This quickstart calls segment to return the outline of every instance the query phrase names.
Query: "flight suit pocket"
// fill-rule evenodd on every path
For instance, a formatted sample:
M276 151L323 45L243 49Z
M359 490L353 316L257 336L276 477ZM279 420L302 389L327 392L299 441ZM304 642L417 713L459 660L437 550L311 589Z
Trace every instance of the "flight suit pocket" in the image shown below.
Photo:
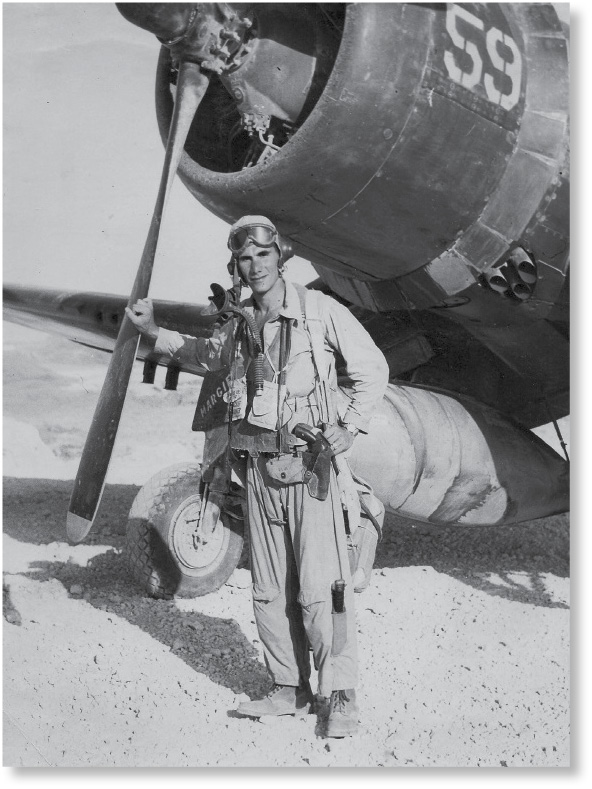
M290 357L291 361L302 354L307 354L310 358L312 355L310 340L306 330L293 328L291 338Z
M263 381L263 391L259 394L253 397L250 411L247 417L247 421L254 426L270 430L274 430L278 429L278 404L282 413L282 425L287 424L293 413L292 409L286 401L286 388L284 385L280 387L275 382Z
M267 381L263 381L263 391L253 397L250 412L247 418L250 424L270 430L275 430L277 426L278 402L278 385Z
M257 602L273 602L279 595L279 588L268 584L252 583L252 590L253 600Z
M301 589L297 598L300 605L305 608L317 603L325 602L329 600L330 590L324 587Z

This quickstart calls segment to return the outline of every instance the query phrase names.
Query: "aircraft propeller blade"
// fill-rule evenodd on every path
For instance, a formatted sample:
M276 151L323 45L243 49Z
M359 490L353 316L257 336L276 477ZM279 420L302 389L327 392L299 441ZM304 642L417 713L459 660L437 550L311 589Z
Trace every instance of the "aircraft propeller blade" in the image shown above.
M102 494L132 369L136 355L140 336L134 324L124 316L82 455L70 502L66 526L68 539L74 543L81 542L91 529ZM132 306L138 299L147 297L164 209L192 120L209 84L209 77L201 71L197 64L186 61L180 65L174 111L170 127L160 185L148 234L128 304Z

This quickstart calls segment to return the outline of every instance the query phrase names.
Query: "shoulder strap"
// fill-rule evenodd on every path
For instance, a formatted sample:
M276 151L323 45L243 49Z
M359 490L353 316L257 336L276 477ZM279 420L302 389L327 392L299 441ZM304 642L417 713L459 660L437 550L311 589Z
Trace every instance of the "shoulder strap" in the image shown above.
M326 356L324 352L324 328L321 316L321 308L320 299L322 299L322 295L319 291L308 289L301 285L294 283L299 296L305 327L307 329L311 342L312 355L314 364L320 377L326 379L329 373Z
M333 397L329 390L329 381L330 367L325 348L325 337L324 324L322 318L322 304L323 294L319 291L308 289L300 285L295 284L299 296L305 327L310 339L313 363L316 370L316 379L315 389L317 393L317 400L321 413L322 422L333 423L336 418L336 408Z
M304 320L306 320L306 296L309 291L306 287L294 282L293 285L297 293L299 298L302 315Z
M305 312L307 329L311 338L311 344L314 361L317 371L321 378L327 380L329 373L329 366L326 352L325 351L325 336L324 325L322 319L322 310L321 301L323 294L318 291L308 290L306 294L306 299Z

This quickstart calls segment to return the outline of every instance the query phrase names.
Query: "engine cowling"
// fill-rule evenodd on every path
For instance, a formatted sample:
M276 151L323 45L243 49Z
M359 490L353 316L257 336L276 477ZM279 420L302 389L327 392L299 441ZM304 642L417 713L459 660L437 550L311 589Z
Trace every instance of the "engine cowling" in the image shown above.
M564 282L568 233L567 193L568 91L567 40L552 6L517 4L389 4L355 3L334 7L328 20L323 4L254 5L255 24L249 52L234 71L214 79L209 98L195 122L179 173L190 191L220 217L230 222L254 209L271 217L301 255L322 269L327 284L350 301L375 309L392 309L399 302L426 307L469 287L483 274L493 273L518 245L529 251L541 271L540 302L554 302ZM157 112L162 135L167 135L173 103L170 49L162 48L157 77ZM260 136L245 129L245 117L257 110L271 121ZM397 291L384 287L385 281L397 279Z

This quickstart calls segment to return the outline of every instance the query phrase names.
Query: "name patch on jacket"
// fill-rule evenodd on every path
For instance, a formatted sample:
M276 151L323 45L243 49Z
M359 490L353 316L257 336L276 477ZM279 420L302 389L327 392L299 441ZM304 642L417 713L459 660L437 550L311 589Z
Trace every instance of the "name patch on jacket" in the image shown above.
M212 428L220 426L228 421L229 410L228 395L230 388L230 368L226 366L218 370L207 372L204 377L195 412L192 425L192 431L206 431Z

